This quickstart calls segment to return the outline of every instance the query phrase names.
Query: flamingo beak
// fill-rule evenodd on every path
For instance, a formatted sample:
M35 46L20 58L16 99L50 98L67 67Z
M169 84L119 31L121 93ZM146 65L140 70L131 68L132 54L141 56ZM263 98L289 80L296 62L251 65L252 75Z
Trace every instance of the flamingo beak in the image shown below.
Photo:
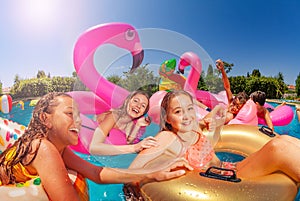
M136 68L138 68L142 62L144 57L144 50L141 51L137 54L133 56L133 63L131 68L130 73L134 72Z

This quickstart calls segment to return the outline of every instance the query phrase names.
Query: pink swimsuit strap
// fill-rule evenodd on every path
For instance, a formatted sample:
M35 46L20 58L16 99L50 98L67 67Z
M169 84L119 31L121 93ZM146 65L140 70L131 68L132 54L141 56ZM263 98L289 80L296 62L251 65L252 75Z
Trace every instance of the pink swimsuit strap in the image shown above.
M213 159L214 151L212 146L209 140L202 134L199 137L197 142L188 148L185 157L188 161L191 166L196 169L203 169L207 163L208 163Z

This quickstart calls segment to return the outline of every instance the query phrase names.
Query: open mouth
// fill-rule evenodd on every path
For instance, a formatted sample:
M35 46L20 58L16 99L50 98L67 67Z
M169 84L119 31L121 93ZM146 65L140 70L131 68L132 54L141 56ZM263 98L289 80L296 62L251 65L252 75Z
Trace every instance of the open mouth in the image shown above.
M72 128L68 130L74 133L74 134L78 134L79 133L79 129L77 128Z
M187 121L189 122L182 122L182 125L185 126L189 126L191 123L191 121Z

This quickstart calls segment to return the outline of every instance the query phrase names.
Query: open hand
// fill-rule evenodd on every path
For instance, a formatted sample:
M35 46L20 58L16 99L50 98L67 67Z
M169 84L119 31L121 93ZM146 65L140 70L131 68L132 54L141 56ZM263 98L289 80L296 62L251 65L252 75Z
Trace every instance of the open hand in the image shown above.
M193 169L184 158L180 158L178 159L177 159L168 165L167 167L160 171L156 172L152 175L154 180L159 181L167 180L182 176L185 174L186 174L186 170L192 171Z
M156 138L155 138L151 136L150 136L146 138L141 141L135 145L135 149L136 153L138 153L144 149L145 149L158 146Z

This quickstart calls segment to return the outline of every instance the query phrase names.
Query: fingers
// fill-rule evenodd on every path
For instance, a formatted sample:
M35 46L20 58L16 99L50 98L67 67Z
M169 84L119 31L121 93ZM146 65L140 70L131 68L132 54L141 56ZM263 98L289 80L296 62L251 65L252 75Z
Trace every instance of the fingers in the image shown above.
M144 148L147 148L154 147L158 146L157 141L157 139L151 136L150 136L146 138L142 141L142 145L140 145Z
M162 180L167 180L179 177L185 175L186 171L184 170L177 170L175 171L169 172L165 175L165 179Z
M181 158L179 159L177 159L173 164L169 166L161 176L158 176L157 180L166 180L171 179L182 176L186 174L186 170L192 171L193 169L188 163L185 159Z
M217 61L216 59L216 67L221 70L223 68L223 64L222 60L218 59Z
M169 170L172 170L177 169L181 167L181 168L185 168L189 170L193 170L193 167L191 167L186 159L182 158L178 158L174 161L175 162L171 164L169 168L171 169Z

